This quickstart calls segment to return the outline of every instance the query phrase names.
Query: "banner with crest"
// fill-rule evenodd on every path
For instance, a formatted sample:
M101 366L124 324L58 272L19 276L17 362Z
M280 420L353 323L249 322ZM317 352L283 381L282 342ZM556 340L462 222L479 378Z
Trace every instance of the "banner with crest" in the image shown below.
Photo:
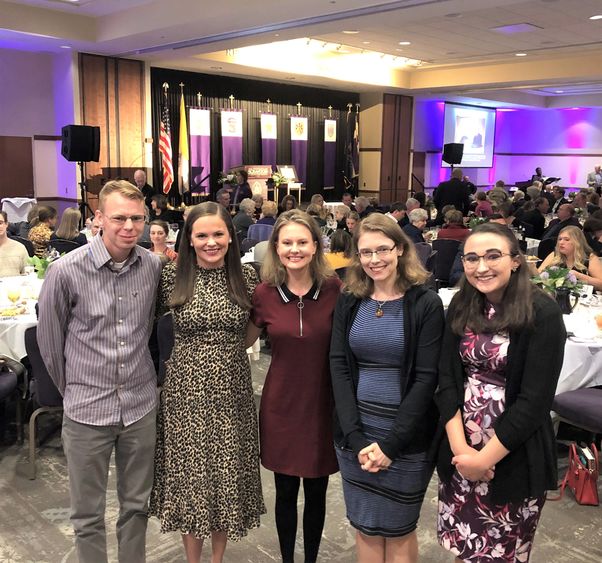
M324 124L324 182L323 189L334 189L335 185L335 172L336 150L337 121L333 119L325 119Z
M221 110L221 117L222 155L222 170L227 173L232 168L243 164L243 135L242 110Z
M277 118L276 114L270 113L261 113L260 119L261 127L262 160L262 164L275 166L277 162Z
M296 169L298 178L302 184L306 184L306 170L307 156L308 134L308 121L307 117L297 116L291 116L291 160Z

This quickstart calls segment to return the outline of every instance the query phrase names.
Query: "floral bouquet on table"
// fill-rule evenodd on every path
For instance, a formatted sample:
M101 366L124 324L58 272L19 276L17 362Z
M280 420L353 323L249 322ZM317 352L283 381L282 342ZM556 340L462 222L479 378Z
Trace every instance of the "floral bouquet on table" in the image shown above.
M484 217L480 217L476 215L472 215L469 219L468 224L469 228L472 229L482 224L487 222L487 218Z
M567 291L578 295L584 284L578 280L574 272L565 267L555 266L550 266L531 280L550 295L555 295L559 289Z
M32 265L37 274L38 279L44 279L48 268L50 264L61 256L57 250L51 247L49 250L45 252L42 258L35 256L28 258L28 264Z
M235 185L237 182L236 175L233 173L220 172L219 177L217 181L219 184L226 185Z
M278 172L274 172L271 177L273 181L276 188L280 186L280 184L288 182L287 181L287 180L282 174Z

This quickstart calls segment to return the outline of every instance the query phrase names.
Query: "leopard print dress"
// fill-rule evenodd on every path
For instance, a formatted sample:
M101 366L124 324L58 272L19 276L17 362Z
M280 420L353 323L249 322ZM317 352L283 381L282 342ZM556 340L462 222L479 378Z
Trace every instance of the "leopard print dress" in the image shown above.
M212 531L224 531L232 541L246 536L248 530L259 526L260 515L265 513L260 477L257 420L248 358L243 344L249 313L228 299L225 269L198 269L193 299L186 304L172 309L175 337L173 352L168 362L158 417L154 480L150 501L149 514L160 518L162 532L176 531L193 534L199 538L208 537ZM164 311L175 282L175 263L169 263L163 270L159 291L159 309ZM250 297L258 282L256 272L249 266L242 267Z

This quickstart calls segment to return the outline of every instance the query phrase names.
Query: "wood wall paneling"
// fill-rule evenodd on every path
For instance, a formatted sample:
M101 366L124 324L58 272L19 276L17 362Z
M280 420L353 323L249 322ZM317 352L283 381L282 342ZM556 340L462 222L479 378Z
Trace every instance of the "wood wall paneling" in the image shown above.
M82 124L100 127L100 157L98 163L92 162L86 164L86 174L90 192L97 193L107 180L125 177L133 181L132 168L144 167L144 64L140 61L122 59L85 54L81 54L79 59L82 100Z
M2 172L0 175L0 197L34 197L33 166L32 139L30 137L0 136L0 169Z

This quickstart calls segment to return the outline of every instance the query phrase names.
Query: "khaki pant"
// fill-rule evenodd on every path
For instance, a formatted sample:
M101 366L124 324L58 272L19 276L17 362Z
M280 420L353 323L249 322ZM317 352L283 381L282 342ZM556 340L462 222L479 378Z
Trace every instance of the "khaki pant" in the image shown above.
M114 448L118 496L120 508L116 529L118 542L118 558L121 563L143 563L145 559L145 546L148 502L153 480L153 466L156 435L156 410L154 409L141 419L127 427L122 424L115 426L95 426L78 423L64 416L62 432L63 447L67 458L71 501L71 521L74 527L76 548L80 563L107 563L105 521L106 493L110 458Z

